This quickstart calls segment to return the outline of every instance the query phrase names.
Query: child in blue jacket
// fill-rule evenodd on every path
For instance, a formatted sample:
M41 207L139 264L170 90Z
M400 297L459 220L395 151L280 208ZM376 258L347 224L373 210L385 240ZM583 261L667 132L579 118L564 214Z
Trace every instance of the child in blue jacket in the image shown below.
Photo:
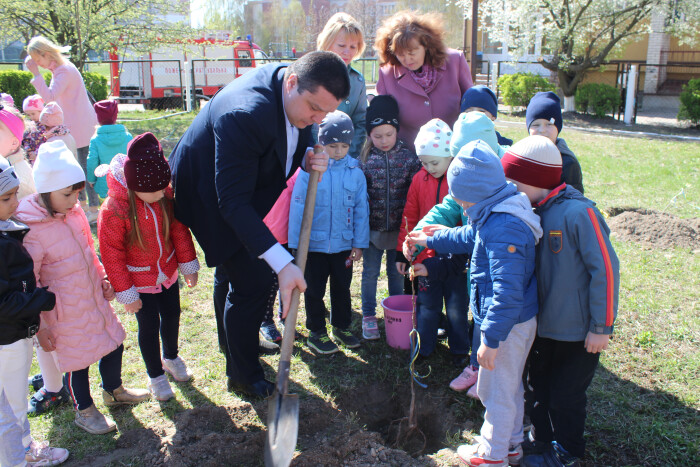
M434 249L439 253L471 254L470 279L470 305L472 313L481 330L481 342L478 352L479 369L477 392L486 409L479 440L476 444L460 446L457 452L461 459L473 466L492 465L504 467L521 459L523 435L522 424L524 405L522 375L525 362L536 333L537 295L537 283L535 275L535 246L542 234L538 217L533 213L529 200L511 183L507 182L499 159L486 143L478 139L463 147L448 170L448 182L451 196L466 212L470 222L462 227L436 230L414 231L409 236L415 243ZM430 269L416 273L431 276Z
M330 157L328 168L318 185L309 249L305 272L307 287L305 292L306 326L309 331L308 346L320 354L330 354L340 350L326 333L324 297L327 282L330 276L331 320L333 338L348 348L357 348L361 343L349 330L351 322L351 307L350 286L352 278L352 263L362 258L362 249L369 247L369 208L367 194L366 180L357 160L347 156L355 132L351 118L339 110L327 115L320 125L319 140ZM290 249L298 249L301 222L309 178L308 172L300 172L293 190L290 206L288 240Z
M601 351L607 349L617 312L619 285L619 263L609 239L609 229L594 203L566 183L560 183L562 159L556 146L546 137L531 136L513 145L502 161L505 173L530 199L541 219L544 238L537 248L536 265L539 301L539 325L530 356L529 381L534 390L535 403L530 414L534 429L534 447L547 449L539 455L525 456L522 464L528 467L575 466L585 451L584 431L586 414L586 391L593 378Z

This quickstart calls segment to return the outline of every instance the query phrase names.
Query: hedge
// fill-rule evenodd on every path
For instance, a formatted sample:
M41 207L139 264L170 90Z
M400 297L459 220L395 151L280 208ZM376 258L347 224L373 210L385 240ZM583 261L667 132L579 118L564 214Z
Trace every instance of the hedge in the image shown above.
M0 71L0 92L4 92L12 95L16 106L21 109L22 103L25 98L30 95L36 94L36 90L30 82L33 77L32 73L27 71L13 70ZM97 101L106 99L109 93L109 88L107 84L107 78L97 73L91 72L82 73L86 88ZM42 74L48 84L51 80L51 73L47 71Z
M592 114L600 119L607 114L614 114L619 108L621 104L621 100L620 91L616 88L607 84L591 83L578 86L575 95L575 102L576 110L580 112Z
M694 125L700 123L700 78L698 79L691 79L688 84L683 86L680 98L680 106L677 118L679 120L690 120Z
M531 73L514 73L516 74L504 75L498 78L498 85L505 105L513 106L526 107L531 99L537 92L548 91L555 91L555 86L547 78Z

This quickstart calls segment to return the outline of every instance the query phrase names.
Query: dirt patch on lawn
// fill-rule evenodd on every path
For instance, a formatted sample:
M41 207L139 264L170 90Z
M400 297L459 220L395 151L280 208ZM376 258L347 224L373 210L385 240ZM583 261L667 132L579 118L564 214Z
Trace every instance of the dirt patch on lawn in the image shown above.
M638 208L611 208L605 211L609 217L607 222L612 234L621 240L636 242L648 247L666 249L674 247L689 248L694 251L700 249L700 218L683 219L668 213Z

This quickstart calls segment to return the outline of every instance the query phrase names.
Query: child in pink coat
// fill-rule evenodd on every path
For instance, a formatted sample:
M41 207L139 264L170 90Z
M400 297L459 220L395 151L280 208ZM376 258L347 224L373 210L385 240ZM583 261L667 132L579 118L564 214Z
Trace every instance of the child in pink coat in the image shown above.
M16 213L16 218L30 227L24 243L34 262L34 272L39 286L48 286L57 296L54 310L42 312L39 342L44 350L53 352L59 370L66 373L65 379L76 409L75 423L89 433L102 434L116 429L115 422L97 410L91 396L88 376L89 366L98 361L102 384L103 401L109 406L138 403L149 398L149 391L127 389L122 386L121 365L125 332L109 301L115 298L114 290L106 278L105 271L94 250L94 243L87 218L77 203L78 192L85 187L85 175L75 158L62 141L46 142L40 147L33 171L35 184L39 193L23 199Z

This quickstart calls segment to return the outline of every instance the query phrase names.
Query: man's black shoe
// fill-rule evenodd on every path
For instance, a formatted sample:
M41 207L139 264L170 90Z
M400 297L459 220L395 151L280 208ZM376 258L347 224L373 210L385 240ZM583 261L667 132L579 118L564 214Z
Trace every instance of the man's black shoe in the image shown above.
M275 384L264 379L251 384L236 381L229 377L227 381L227 387L228 391L244 394L250 397L263 398L270 396L274 392Z

